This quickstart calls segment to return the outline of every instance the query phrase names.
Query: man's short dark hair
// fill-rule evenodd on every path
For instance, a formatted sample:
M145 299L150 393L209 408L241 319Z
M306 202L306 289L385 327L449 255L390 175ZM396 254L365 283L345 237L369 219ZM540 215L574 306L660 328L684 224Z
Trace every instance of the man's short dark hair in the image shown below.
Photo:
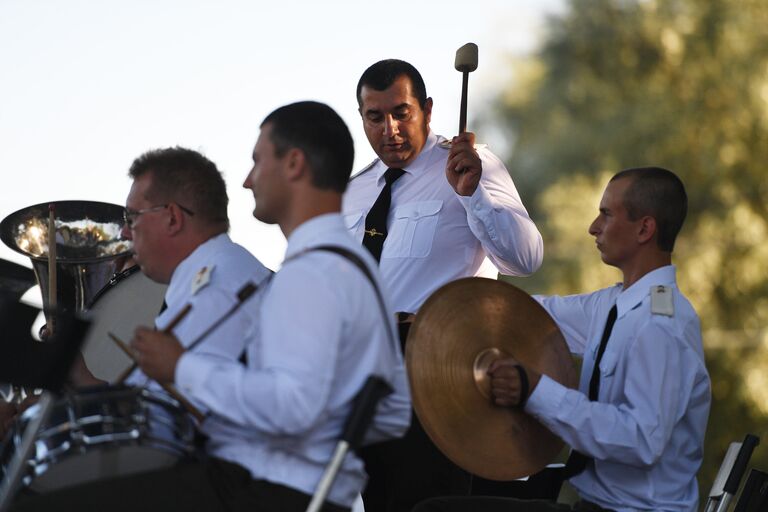
M687 195L683 184L679 177L667 169L656 167L641 167L622 170L611 178L611 181L627 178L631 180L623 199L623 204L627 211L630 220L637 220L644 216L651 216L656 220L657 228L657 244L660 249L667 252L672 252L676 238L684 222L687 212Z
M214 163L198 152L181 147L150 150L134 160L129 170L129 176L134 179L146 174L152 175L151 185L147 193L147 199L160 204L175 202L193 212L196 218L214 224L225 224L228 228L229 224L227 211L228 199L225 181Z
M383 91L390 87L399 77L404 75L408 77L412 85L414 95L422 109L425 107L427 99L426 88L422 77L416 68L408 62L396 59L388 59L377 62L365 70L358 82L356 95L359 107L362 107L362 97L361 93L364 86L369 87L377 91Z
M322 103L311 101L304 101L291 104L278 108L267 116L261 124L262 129L268 123L271 127L271 141L274 145L277 156L282 158L289 149L296 148L303 152L309 164L313 186L322 189L331 189L340 193L344 192L351 174L354 160L354 147L352 137L347 126L339 115L330 107Z

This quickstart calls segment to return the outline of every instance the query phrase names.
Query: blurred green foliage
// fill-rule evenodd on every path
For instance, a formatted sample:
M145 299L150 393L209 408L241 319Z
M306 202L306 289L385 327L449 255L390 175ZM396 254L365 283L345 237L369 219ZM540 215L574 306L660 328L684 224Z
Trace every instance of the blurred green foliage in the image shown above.
M565 294L594 290L621 280L618 273L602 264L586 228L596 214L600 196L609 177L621 168L655 165L673 169L686 183L690 201L689 215L675 250L679 285L700 313L708 365L713 385L713 405L707 435L704 463L699 475L702 493L707 493L729 443L752 431L764 440L752 457L752 466L768 471L768 324L768 143L768 3L763 0L571 0L564 14L550 18L541 50L528 58L514 60L515 78L498 100L492 121L504 128L515 145L507 163L529 210L545 236L545 264L533 277L511 281L532 292Z

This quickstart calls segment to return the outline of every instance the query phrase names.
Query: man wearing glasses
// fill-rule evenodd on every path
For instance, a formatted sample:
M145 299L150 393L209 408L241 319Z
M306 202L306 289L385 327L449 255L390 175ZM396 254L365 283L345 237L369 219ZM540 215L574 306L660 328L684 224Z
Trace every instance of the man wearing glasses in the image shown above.
M260 286L272 273L251 254L229 238L228 201L225 183L215 164L199 153L185 148L176 147L149 151L135 160L128 171L133 183L126 201L123 236L134 241L134 259L144 273L154 281L168 284L163 311L154 319L157 330L164 330L188 304L191 312L173 328L173 333L183 346L188 346L238 302L237 294L247 282ZM123 478L90 482L83 486L67 488L63 491L17 499L12 510L95 509L86 505L70 505L69 499L78 502L93 499L101 503L110 503L119 498L122 507L132 498L152 503L157 497L132 481ZM243 355L249 334L255 331L261 295L259 292L195 347L194 352L218 361L235 361ZM226 438L232 427L198 401L193 401L195 406L206 418L197 426L203 434L212 438ZM126 379L126 384L161 391L159 384L137 369ZM207 509L204 503L185 506L178 504L164 509ZM116 489L131 493L117 497ZM177 496L172 495L166 499L175 500Z
M150 151L135 159L128 174L134 180L126 201L123 236L133 241L134 259L148 277L157 282L169 284L165 297L165 308L155 320L156 327L162 331L188 303L192 306L190 313L172 330L183 344L189 344L236 304L238 291L249 281L259 286L271 272L245 249L231 240L228 235L229 222L227 214L228 197L224 180L214 163L195 151L178 147ZM196 350L228 359L236 359L243 353L245 334L256 327L256 307L244 307L222 324L211 337L200 344ZM145 386L150 380L138 369L127 380L128 384ZM153 381L151 387L160 389Z

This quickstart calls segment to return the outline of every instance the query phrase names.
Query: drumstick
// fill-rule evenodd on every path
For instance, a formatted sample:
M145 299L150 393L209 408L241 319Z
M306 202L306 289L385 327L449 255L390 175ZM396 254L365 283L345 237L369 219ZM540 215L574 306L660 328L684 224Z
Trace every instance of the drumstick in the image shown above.
M55 215L55 204L51 202L48 206L49 213L48 220L48 305L49 309L47 322L47 326L49 337L52 336L54 327L53 316L57 306L57 278L56 255L56 238Z
M213 324L186 347L186 350L191 350L207 338L208 335L212 332L227 319L235 313L243 304L250 297L258 290L258 286L249 280L238 292L237 295L238 302L234 305L222 316L217 319ZM269 280L273 274L270 274L262 283Z
M187 304L171 321L162 332L166 334L171 334L173 329L185 318L192 308L192 304ZM134 363L119 375L115 382L117 384L123 384L126 379L135 371L138 365Z
M172 330L185 318L192 308L192 304L189 303L183 307L180 311L163 330L163 333L168 334L172 333Z
M158 384L172 397L176 400L191 414L200 422L204 421L205 415L179 393L172 385L158 381ZM111 332L108 332L108 335L117 346L130 358L134 361L134 364L138 364L137 358L126 344Z

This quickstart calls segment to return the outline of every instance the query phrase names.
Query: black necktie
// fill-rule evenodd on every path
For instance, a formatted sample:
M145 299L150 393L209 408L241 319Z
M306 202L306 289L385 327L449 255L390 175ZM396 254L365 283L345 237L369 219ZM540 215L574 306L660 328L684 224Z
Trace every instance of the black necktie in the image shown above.
M377 262L380 260L384 242L387 235L387 219L389 212L391 201L391 188L393 183L404 174L404 170L396 168L388 168L384 175L385 184L378 197L371 208L365 220L365 233L363 239L363 244L371 253Z
M599 390L600 376L599 365L603 356L608 340L617 317L617 306L614 304L609 313L598 350L593 369L592 375L590 381L588 397L591 402L597 400ZM587 464L592 458L574 450L573 449L563 469L564 478L568 479L580 473L585 469Z

